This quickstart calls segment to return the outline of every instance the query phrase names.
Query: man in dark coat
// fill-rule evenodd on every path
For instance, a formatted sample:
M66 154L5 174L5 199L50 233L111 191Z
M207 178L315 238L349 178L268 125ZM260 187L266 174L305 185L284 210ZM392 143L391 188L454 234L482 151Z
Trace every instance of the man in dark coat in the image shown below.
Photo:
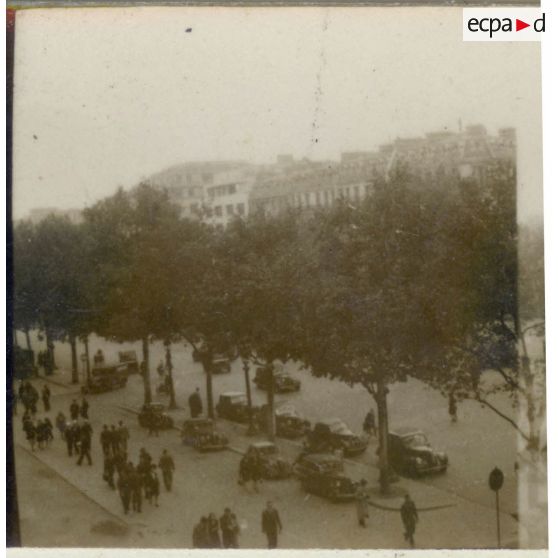
M191 415L191 418L197 418L201 414L203 410L203 406L200 394L199 388L196 388L195 392L191 394L188 401Z
M111 437L110 432L107 425L105 424L100 434L100 440L102 447L103 452L104 456L109 455L111 447Z
M268 501L266 509L262 512L262 531L266 534L268 542L268 548L271 549L277 548L278 539L278 535L282 530L282 524L278 512L273 506L272 502Z
M134 468L132 464L129 464L128 472L129 480L131 491L132 507L133 511L140 512L142 511L142 477L140 473Z
M119 474L117 485L119 493L122 503L125 514L128 514L130 504L131 494L131 490L129 474L125 464Z
M86 398L84 397L83 396L80 408L80 414L82 418L87 419L89 418L88 415L89 404Z
M175 467L174 461L171 455L164 449L159 461L159 466L162 472L163 480L165 487L167 491L171 491L172 488L173 474Z
M80 451L80 455L77 464L81 465L84 457L87 457L88 463L90 465L92 465L92 461L90 452L91 448L92 429L87 419L82 425L79 432Z
M225 508L224 512L219 521L221 527L223 547L226 548L238 548L238 534L239 528L235 514L233 514L229 508Z
M411 547L414 547L414 535L416 524L418 521L418 513L414 502L411 498L409 494L406 494L404 502L401 507L400 510L402 521L405 529L404 536L406 540L410 543Z
M79 436L77 424L73 421L66 426L64 433L64 435L67 447L68 455L71 457L77 449L78 440L77 437Z
M209 538L208 525L208 521L206 517L202 517L198 523L194 528L193 533L193 548L210 548Z
M120 436L114 424L110 426L110 445L113 456L114 455L118 453L120 448Z
M116 467L115 466L115 458L109 455L105 455L104 460L103 475L103 479L108 483L110 488L115 489L114 476Z
M73 400L72 404L70 406L70 416L71 420L78 420L80 411L80 407L76 400Z
M50 399L51 393L49 387L45 384L42 389L42 393L41 395L44 407L45 412L49 413L50 409Z

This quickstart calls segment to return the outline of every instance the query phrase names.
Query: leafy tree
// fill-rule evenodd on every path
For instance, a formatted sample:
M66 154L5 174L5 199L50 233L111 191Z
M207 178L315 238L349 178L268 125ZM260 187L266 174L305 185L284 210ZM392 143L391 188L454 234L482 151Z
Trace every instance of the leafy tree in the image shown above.
M167 327L160 322L166 319L165 306L161 296L173 292L164 282L174 270L172 257L161 257L161 253L172 248L175 242L172 233L180 224L180 208L171 203L166 193L143 184L130 193L120 190L113 196L103 200L85 211L86 226L90 240L90 255L91 265L97 277L94 299L98 301L95 328L99 334L120 341L142 340L142 374L144 382L144 403L150 403L152 399L149 360L149 346L151 337Z
M245 221L238 220L229 225L219 252L230 261L227 278L230 306L229 315L232 339L240 347L243 358L265 368L269 376L267 395L268 435L272 440L275 434L274 390L273 384L274 362L298 358L302 327L301 315L297 306L300 296L297 292L300 286L299 279L304 272L303 245L299 232L301 224L296 214L288 212L276 218L267 218L262 215L256 215Z

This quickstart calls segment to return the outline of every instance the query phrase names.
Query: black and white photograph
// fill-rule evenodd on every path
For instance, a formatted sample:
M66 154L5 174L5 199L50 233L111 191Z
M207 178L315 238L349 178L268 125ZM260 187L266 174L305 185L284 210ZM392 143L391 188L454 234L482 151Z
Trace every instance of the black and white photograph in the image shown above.
M540 42L464 42L461 7L269 6L136 7L20 9L7 13L13 52L11 123L11 200L8 383L8 522L14 546L52 548L167 549L508 549L547 550L548 528L541 73Z

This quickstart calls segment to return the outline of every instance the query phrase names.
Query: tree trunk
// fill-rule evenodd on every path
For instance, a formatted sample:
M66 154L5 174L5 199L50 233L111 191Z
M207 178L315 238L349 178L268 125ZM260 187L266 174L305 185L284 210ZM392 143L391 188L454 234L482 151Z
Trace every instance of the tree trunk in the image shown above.
M27 349L32 351L32 348L30 338L29 329L25 329L25 334Z
M85 362L87 383L89 384L91 377L90 372L90 365L89 348L88 337L86 334L83 338L86 360Z
M377 383L377 390L376 399L378 414L379 459L380 478L379 478L381 493L385 494L389 493L390 485L389 479L390 471L388 457L388 421L387 398L387 390L383 378L380 377Z
M274 386L274 369L272 363L267 363L268 371L267 370L268 378L267 393L268 415L268 436L269 440L273 442L275 440L276 430L275 417L274 394L275 393Z
M78 364L76 344L76 339L74 335L70 335L71 357L71 365L72 369L71 378L71 383L76 385L79 381L78 370Z
M249 374L250 368L248 361L244 361L243 365L243 369L245 374L245 382L247 399L248 407L248 417L249 421L248 428L248 435L251 435L255 433L253 412L252 403L251 389L250 378Z
M171 355L170 344L167 344L165 356L167 372L169 376L169 392L170 397L169 406L170 409L176 409L177 407L175 396L173 373L172 357Z
M54 346L54 342L52 340L48 326L46 326L45 329L46 344L47 348L48 360L49 366L51 373L57 368L55 360Z
M152 398L150 378L149 357L149 341L147 336L142 339L142 348L143 360L142 367L144 387L144 404L148 405L152 402Z
M207 347L202 347L201 352L201 361L206 377L206 385L207 407L207 418L214 419L213 390L212 378L213 374L213 350Z

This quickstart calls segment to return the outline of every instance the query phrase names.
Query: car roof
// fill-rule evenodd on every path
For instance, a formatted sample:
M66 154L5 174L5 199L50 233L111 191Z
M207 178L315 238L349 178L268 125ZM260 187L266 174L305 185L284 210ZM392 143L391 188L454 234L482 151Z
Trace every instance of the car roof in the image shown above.
M329 417L331 418L327 418L319 420L316 424L324 424L329 425L336 424L341 422L342 423L343 421L341 419L333 417Z
M276 445L271 442L265 441L261 441L259 442L255 442L250 445L251 448L259 448L272 447L276 447L274 446Z
M245 396L245 393L243 392L239 392L229 391L231 392L226 392L222 394L221 393L221 397L230 397Z
M213 423L213 420L209 418L199 417L198 418L194 418L186 419L183 424L200 424Z
M321 454L308 454L304 456L304 459L311 461L317 462L317 463L340 462L340 458L332 454Z
M390 434L400 437L409 436L409 435L418 434L424 434L420 429L409 427L402 427L391 430L390 429Z

